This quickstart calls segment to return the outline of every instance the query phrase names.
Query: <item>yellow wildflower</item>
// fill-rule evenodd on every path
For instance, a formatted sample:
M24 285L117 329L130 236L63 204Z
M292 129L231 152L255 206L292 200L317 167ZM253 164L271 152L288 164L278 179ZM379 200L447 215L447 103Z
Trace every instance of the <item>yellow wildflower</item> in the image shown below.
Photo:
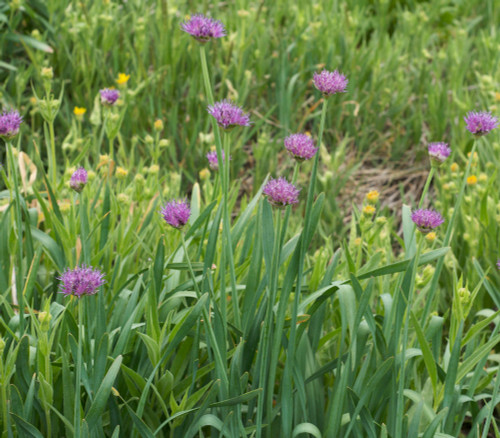
M82 107L79 107L75 106L73 111L75 116L83 116L86 112L86 108Z
M160 131L163 130L164 127L163 122L161 119L156 119L154 123L154 128L156 131Z
M376 209L371 205L367 205L363 207L362 211L364 215L369 217L373 215L375 213Z
M459 168L458 164L454 162L454 163L451 164L450 169L453 172L458 172Z
M472 175L467 178L467 184L470 185L475 185L477 182L477 177L474 175Z
M126 84L130 78L130 75L128 75L124 73L119 73L118 77L117 81L116 79L117 84L122 85Z
M430 243L432 243L436 238L436 233L434 232L430 232L425 235L425 239Z
M379 192L375 190L370 190L366 195L366 200L371 204L375 204L378 202L380 194Z

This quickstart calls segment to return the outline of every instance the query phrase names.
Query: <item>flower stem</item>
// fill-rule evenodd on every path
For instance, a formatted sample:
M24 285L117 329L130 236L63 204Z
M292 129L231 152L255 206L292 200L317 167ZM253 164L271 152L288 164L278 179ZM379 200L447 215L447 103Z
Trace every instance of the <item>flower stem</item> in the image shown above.
M75 438L80 438L81 434L81 410L80 406L81 402L80 398L81 382L82 353L83 319L83 310L81 301L77 298L78 316L78 336L77 359L75 365L76 372L75 387L74 417L74 422Z
M9 175L12 181L14 187L15 207L14 211L17 235L17 248L16 252L17 258L17 265L15 269L15 279L16 295L19 308L19 323L20 333L24 334L24 298L22 286L23 272L23 228L21 210L21 205L17 173L13 153L13 149L11 143L7 141L7 147L9 170Z
M435 172L435 168L436 167L432 166L429 172L420 200L418 206L418 208L422 208L423 203L428 191Z
M53 190L56 190L57 180L56 154L55 142L54 123L52 121L48 123L49 127L50 146L50 150L49 167L50 165L49 173L52 186Z
M479 140L475 139L473 145L462 181L459 193L454 206L452 215L449 221L443 243L443 247L449 246L455 223L463 198L472 163L477 146ZM430 312L430 309L437 291L439 278L444 264L444 255L437 262L435 271L430 285L429 296L426 301L421 321L424 324Z

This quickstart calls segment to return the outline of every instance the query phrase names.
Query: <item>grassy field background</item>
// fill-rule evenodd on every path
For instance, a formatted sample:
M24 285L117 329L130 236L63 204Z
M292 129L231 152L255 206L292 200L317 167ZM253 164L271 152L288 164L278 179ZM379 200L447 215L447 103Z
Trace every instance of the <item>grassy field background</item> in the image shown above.
M494 264L500 256L499 130L479 140L468 171L465 166L474 142L462 119L469 110L500 111L500 8L494 0L255 2L230 2L13 0L0 2L0 99L3 109L18 108L24 119L19 137L13 142L22 201L13 200L11 171L4 164L0 197L0 403L2 436L168 436L173 438L205 436L423 437L498 437L500 294L500 277ZM348 92L330 99L320 157L316 205L318 217L294 208L285 229L259 194L267 175L291 177L294 165L283 148L284 136L304 130L317 137L323 100L311 82L314 71L340 69L349 78ZM205 45L215 100L231 98L251 114L252 127L231 132L231 251L224 246L217 172L209 171L205 155L215 144L200 64L199 44L180 30L180 24L198 11L223 21L229 35ZM409 210L418 204L429 170L427 143L444 140L453 150L449 161L437 170L424 204L440 210L449 223L455 208L458 218L448 241L440 229L435 240L415 238ZM83 261L102 268L108 282L103 291L81 304L57 294L60 272ZM187 196L193 209L184 247L180 232L166 228L157 212L162 202ZM123 94L114 112L120 123L112 160L105 109L99 103L99 89L114 86ZM74 402L78 340L80 327L85 327L81 401ZM66 184L77 165L89 169L89 183L80 198ZM301 204L305 204L313 164L305 162L300 169ZM373 217L362 212L369 189L381 192ZM204 311L212 312L216 341L209 337ZM304 230L304 217L317 217L318 227ZM279 258L270 243L283 231ZM24 296L24 318L20 318L16 290ZM270 364L277 382L262 383ZM131 76L125 84L117 83L120 72ZM0 159L7 164L7 149L0 149ZM224 366L213 357L219 347ZM77 118L74 107L87 109ZM311 239L307 254L300 247ZM228 272L218 271L229 259Z

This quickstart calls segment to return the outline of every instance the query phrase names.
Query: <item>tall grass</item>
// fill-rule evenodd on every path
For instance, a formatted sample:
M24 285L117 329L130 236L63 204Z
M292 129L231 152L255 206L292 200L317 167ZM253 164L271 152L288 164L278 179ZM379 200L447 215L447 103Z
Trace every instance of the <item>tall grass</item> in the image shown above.
M500 314L496 262L498 243L498 133L493 131L475 144L461 117L475 107L494 109L498 36L493 27L499 16L493 1L456 3L374 2L266 3L196 4L227 24L229 36L202 46L178 29L185 14L195 11L175 2L105 1L70 3L55 1L3 5L2 26L9 31L0 41L12 56L3 67L4 106L21 108L25 118L19 136L8 145L0 221L0 420L2 436L287 437L498 437ZM424 151L426 140L449 141L454 158L430 174L421 199L439 209L447 219L434 240L418 234L410 217L412 205L403 205L401 233L393 213L375 202L375 215L356 205L344 233L342 211L334 211L325 176L338 151L355 149L357 159L397 160ZM100 267L108 280L96 295L75 299L58 294L60 273L82 263ZM222 133L206 111L207 105L229 96L251 112L252 126ZM303 188L299 206L280 212L261 195L268 175L288 175ZM294 164L282 151L283 136L307 129L322 148L311 163ZM311 84L312 73L322 67L340 68L349 78L348 94L322 98ZM167 227L157 211L167 199L188 196L192 210L189 224L181 231ZM130 81L120 86L121 98L114 108L101 107L97 90L113 84L119 72L131 73ZM77 196L66 185L77 164L89 169L89 183ZM205 172L205 154L215 144L220 172ZM242 170L250 161L244 146L252 146L255 163ZM248 173L254 177L250 191L240 177ZM72 114L74 105L88 108L83 117Z

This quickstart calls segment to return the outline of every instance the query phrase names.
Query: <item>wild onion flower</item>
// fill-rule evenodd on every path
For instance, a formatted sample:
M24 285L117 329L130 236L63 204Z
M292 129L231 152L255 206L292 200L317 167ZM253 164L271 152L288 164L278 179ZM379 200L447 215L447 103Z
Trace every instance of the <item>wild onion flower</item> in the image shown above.
M498 126L498 118L492 115L491 112L483 111L478 112L470 111L464 118L467 126L466 127L469 131L477 137L483 136Z
M212 150L206 154L206 158L208 159L209 163L209 167L213 170L217 171L219 169L218 162L217 154L216 150ZM225 158L225 154L223 150L222 152L222 162L224 163ZM229 160L231 160L231 157L229 157Z
M496 264L497 268L500 269L500 259L499 259Z
M22 118L17 110L12 110L8 112L4 111L0 116L0 136L6 140L10 139L14 137L18 134L20 126L22 122Z
M104 277L103 273L99 270L83 264L79 267L77 266L72 270L68 269L57 279L61 280L59 292L64 294L65 296L72 295L80 298L84 295L92 295L97 293L99 287L105 283Z
M314 86L326 97L334 94L346 91L346 88L349 81L344 75L340 73L336 70L332 72L324 70L319 73L315 73L313 79Z
M441 142L432 142L434 143L429 143L428 148L428 153L432 163L437 165L441 165L449 156L452 150L449 148L447 143Z
M86 171L83 167L79 167L72 175L70 181L70 187L74 190L79 193L81 193L88 181L88 175Z
M439 226L444 223L444 220L440 213L432 210L424 209L418 209L413 211L411 215L411 219L422 233L427 233L431 231Z
M120 96L120 94L119 90L107 88L100 90L101 99L101 103L106 106L110 106L114 105Z
M277 179L272 179L264 186L263 193L267 198L270 204L277 207L282 208L286 206L298 203L298 198L300 190L290 183L284 178L281 177Z
M205 43L209 41L213 38L220 38L226 35L226 32L223 24L219 21L205 16L201 14L195 14L188 20L181 24L181 29L191 35L200 43Z
M315 147L313 139L309 136L301 133L296 133L298 134L293 134L285 138L284 143L285 147L293 158L297 161L300 162L311 159L319 149Z
M224 100L219 102L215 102L214 105L208 106L208 112L216 119L217 123L222 129L227 130L234 128L236 126L250 126L249 116L243 112L241 108L235 105L230 100Z
M160 213L167 224L177 229L181 228L188 222L190 215L190 208L187 202L183 200L172 200L166 204L161 210Z

